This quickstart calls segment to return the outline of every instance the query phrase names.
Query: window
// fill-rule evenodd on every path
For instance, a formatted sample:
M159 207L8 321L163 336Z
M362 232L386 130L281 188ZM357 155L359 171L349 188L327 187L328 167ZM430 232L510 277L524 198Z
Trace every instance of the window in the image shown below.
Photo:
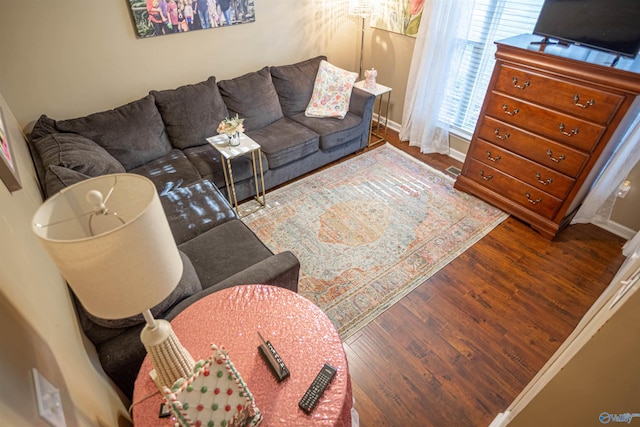
M525 33L532 33L544 0L476 0L470 25L467 34L465 48L459 61L460 65L456 73L452 73L450 78L455 80L450 85L446 97L446 102L440 112L440 119L450 125L453 132L470 137L473 133L490 79L495 62L494 56L496 49L494 41Z

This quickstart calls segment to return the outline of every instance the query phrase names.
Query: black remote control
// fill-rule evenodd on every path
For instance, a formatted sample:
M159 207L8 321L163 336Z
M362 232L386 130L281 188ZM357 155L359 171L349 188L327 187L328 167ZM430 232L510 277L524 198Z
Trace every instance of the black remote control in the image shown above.
M279 382L286 378L289 377L290 373L286 365L270 341L265 341L262 335L258 332L260 342L259 349L266 358L270 364L273 372L276 376Z
M311 413L322 395L334 377L337 371L335 367L327 363L322 368L313 381L298 404L301 409L307 413Z

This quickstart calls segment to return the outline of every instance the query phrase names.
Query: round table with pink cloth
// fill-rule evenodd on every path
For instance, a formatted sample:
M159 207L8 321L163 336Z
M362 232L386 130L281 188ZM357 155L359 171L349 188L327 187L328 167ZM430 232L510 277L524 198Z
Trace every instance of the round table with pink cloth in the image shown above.
M282 288L265 285L244 285L218 291L195 302L172 320L171 324L178 338L196 361L212 357L211 343L226 348L229 357L248 386L263 417L260 426L308 426L313 425L351 427L352 393L347 361L340 337L328 317L314 304L300 295ZM162 397L149 374L152 368L150 360L146 357L136 379L133 400L133 420L135 426L174 426L174 417L158 418ZM336 375L313 411L307 415L297 404L325 362L337 368ZM258 332L275 347L290 371L290 376L279 383L258 349L259 343Z

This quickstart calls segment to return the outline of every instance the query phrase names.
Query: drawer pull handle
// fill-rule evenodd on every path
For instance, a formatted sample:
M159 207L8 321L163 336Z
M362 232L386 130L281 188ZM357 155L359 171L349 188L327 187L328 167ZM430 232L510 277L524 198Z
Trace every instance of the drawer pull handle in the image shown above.
M540 198L534 199L536 200L531 199L531 194L528 192L526 193L527 201L530 203L534 205L536 205L542 202L542 199Z
M500 154L494 157L491 156L491 152L490 151L486 151L486 153L488 160L493 161L491 162L496 162L500 160L501 158Z
M578 134L579 133L579 129L577 128L572 129L570 132L567 132L563 129L565 129L565 125L561 123L559 126L559 128L562 134L566 136L571 137Z
M505 102L502 107L504 112L508 115L513 116L519 112L519 110L520 109L516 108L511 111L508 111L508 106Z
M541 175L539 172L536 172L536 176L537 180L540 184L545 185L545 186L550 184L553 182L553 178L550 178L546 180L542 180Z
M585 109L591 106L595 103L594 99L590 99L590 100L583 104L580 104L579 101L580 99L578 94L575 94L573 97L574 105Z
M505 140L509 138L510 136L510 134L508 133L503 134L505 135L500 135L500 132L498 128L497 127L494 131L495 134L498 139Z
M553 155L551 148L546 151L546 153L549 158L550 159L555 162L558 163L561 161L566 159L567 158L563 155L561 155L557 158L554 158Z
M515 88L523 90L530 85L530 81L525 81L523 85L518 85L518 81L517 77L513 77L512 81Z
M489 175L485 176L483 170L480 170L480 174L483 179L483 180L488 181L492 179L493 177L493 175Z

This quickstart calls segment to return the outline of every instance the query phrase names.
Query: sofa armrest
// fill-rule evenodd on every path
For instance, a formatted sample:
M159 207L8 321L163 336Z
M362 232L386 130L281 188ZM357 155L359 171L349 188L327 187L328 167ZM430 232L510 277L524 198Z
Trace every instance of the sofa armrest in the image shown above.
M349 111L353 114L357 115L365 119L372 114L375 97L374 95L361 89L357 87L353 87L353 88L350 100Z
M298 291L298 284L300 265L299 261L291 251L286 251L274 255L261 261L213 286L217 290L233 286L245 284L264 284L278 286L296 292Z
M177 304L164 314L164 318L170 320L187 307L196 301L206 296L223 289L238 285L255 284L264 284L282 287L292 291L297 292L300 265L299 261L291 251L286 251L266 258L259 262L189 297Z

